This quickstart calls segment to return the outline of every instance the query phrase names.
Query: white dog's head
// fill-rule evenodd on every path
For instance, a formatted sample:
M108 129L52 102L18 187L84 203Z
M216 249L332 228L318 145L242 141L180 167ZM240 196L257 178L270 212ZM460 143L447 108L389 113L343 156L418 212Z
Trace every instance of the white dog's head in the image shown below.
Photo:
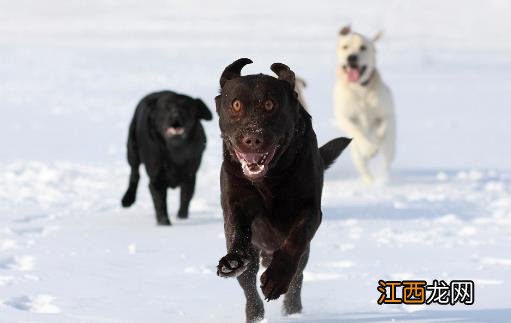
M352 31L350 26L344 26L339 32L338 44L336 49L338 60L338 73L348 82L356 83L365 85L369 80L376 66L376 53L374 45L374 42L381 37L381 32L374 36L372 40L360 34Z

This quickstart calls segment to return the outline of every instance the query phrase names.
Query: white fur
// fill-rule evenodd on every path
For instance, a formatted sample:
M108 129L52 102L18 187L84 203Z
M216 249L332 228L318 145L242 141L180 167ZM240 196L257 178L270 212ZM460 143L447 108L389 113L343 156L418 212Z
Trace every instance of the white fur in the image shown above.
M306 86L306 85L305 81L301 78L300 77L296 77L295 80L295 92L296 92L298 96L298 100L304 108L308 111L308 107L304 98L303 93Z
M374 179L368 167L368 161L381 151L383 156L386 180L388 178L390 167L395 155L395 120L393 99L389 88L384 84L376 67L376 61L374 43L363 35L351 32L339 36L337 48L337 54L336 81L334 89L334 105L335 115L339 125L353 140L351 144L352 157L356 167L366 182L372 182ZM357 82L350 82L343 67L347 64L347 56L356 53L359 57L359 66L366 66L366 70ZM369 82L366 86L360 85L368 80ZM361 50L361 46L365 46L365 50Z

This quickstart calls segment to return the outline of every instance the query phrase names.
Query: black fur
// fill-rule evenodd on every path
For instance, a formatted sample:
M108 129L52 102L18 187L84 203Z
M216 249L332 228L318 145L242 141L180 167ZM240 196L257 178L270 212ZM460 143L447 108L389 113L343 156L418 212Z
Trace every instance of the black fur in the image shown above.
M195 189L196 173L200 165L203 152L206 146L206 136L199 119L212 120L212 114L202 100L168 91L163 91L150 94L143 98L138 105L130 125L127 146L127 156L131 171L128 188L122 200L122 205L127 208L135 202L137 187L139 179L139 167L142 162L150 179L149 189L151 193L156 213L157 222L161 225L170 225L167 209L166 197L168 188L181 187L180 205L178 213L178 218L187 218L189 205Z
M332 140L325 144L319 148L319 152L323 161L324 169L328 168L333 164L335 160L345 148L348 146L352 139L341 137Z

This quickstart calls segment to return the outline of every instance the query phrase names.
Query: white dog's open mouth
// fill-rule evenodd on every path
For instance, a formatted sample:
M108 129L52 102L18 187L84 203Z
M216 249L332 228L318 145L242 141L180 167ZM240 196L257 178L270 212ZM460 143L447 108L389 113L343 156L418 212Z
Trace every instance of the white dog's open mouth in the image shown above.
M358 66L348 65L344 65L343 68L347 75L348 81L353 82L358 82L365 71L366 70L366 66L365 65L360 67Z
M275 154L276 148L274 147L268 151L260 153L244 153L239 151L235 149L236 156L241 165L244 175L249 178L255 180L264 177L268 171L268 166Z

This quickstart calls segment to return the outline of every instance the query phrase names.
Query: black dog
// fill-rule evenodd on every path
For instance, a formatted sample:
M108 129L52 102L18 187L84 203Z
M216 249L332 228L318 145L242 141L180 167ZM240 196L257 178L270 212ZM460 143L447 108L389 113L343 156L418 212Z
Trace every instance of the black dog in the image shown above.
M227 245L227 255L221 258L216 273L224 277L237 277L246 297L246 319L250 322L262 319L264 315L264 306L257 292L256 281L260 255L267 270L261 275L261 288L266 300L273 300L285 293L284 312L288 314L300 312L302 308L300 292L303 279L303 272L309 256L309 245L321 221L321 199L324 171L335 160L352 140L345 138L336 138L319 149L311 123L311 117L299 103L294 88L295 75L285 64L275 63L270 68L278 75L278 79L263 74L240 76L242 66L253 62L245 57L229 65L224 71L220 80L220 95L215 98L224 147L224 157L221 173L221 201L223 209L225 234Z
M190 201L194 193L196 174L201 162L202 154L206 146L206 138L204 130L199 119L212 120L212 114L202 100L168 91L163 91L150 94L143 98L138 105L130 125L127 147L127 156L131 171L128 188L122 200L122 205L127 208L134 203L139 179L139 166L142 162L150 179L149 189L151 193L156 213L157 222L161 225L171 225L167 211L167 188L181 187L180 206L178 213L178 218L187 218Z

